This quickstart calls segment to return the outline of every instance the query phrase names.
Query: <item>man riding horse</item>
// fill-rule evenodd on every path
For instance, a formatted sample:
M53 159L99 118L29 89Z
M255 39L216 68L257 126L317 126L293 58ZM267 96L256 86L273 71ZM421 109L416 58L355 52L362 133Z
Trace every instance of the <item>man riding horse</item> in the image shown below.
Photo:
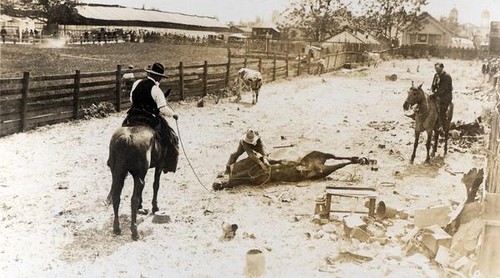
M160 79L168 77L164 73L164 66L159 63L154 63L150 69L144 69L147 73L147 77L136 81L132 86L130 94L131 107L127 113L128 114L122 126L149 125L160 135L163 145L167 147L167 151L165 163L163 170L164 173L176 171L179 151L178 146L178 137L165 119L167 117L172 117L177 121L178 115L168 106L166 98L159 86Z
M431 88L433 94L431 94L431 98L435 99L438 104L439 116L439 120L441 124L447 123L447 111L452 101L452 89L453 91L452 83L452 79L450 75L444 71L444 67L443 63L435 63L435 69L436 73L434 76Z

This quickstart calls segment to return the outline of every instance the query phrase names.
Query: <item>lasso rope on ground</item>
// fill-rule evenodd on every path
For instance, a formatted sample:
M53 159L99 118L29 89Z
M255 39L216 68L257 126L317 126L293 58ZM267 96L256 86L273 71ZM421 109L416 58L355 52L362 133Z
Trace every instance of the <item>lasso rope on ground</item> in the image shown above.
M177 132L178 133L179 141L185 157L188 163L188 164L192 170L193 173L200 184L203 188L209 192L211 191L203 184L203 183L200 179L197 174L188 157L187 156L183 143L181 136L179 127L178 122L179 121L175 120L176 124Z

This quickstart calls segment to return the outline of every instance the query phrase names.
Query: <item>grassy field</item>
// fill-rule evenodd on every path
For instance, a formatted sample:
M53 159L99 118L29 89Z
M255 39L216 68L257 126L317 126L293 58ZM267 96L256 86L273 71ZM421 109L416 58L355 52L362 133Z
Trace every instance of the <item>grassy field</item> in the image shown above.
M4 78L15 77L22 77L22 71L29 71L32 76L72 73L78 69L82 72L114 71L118 64L126 66L131 64L138 68L143 68L157 60L167 66L176 66L182 61L184 65L203 64L204 59L211 63L219 63L227 61L227 49L203 46L179 45L169 45L158 43L122 43L118 44L95 45L91 44L83 45L71 45L60 48L51 48L40 45L0 45L1 62L0 67L0 77Z

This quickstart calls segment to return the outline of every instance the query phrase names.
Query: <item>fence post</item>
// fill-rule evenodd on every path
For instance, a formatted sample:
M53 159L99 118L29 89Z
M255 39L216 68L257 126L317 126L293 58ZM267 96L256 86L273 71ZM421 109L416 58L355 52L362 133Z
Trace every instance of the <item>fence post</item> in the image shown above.
M22 93L21 114L21 131L25 131L27 128L27 103L29 87L29 76L30 76L29 72L23 72L23 78Z
M225 81L226 87L229 87L230 72L231 64L231 51L229 47L228 50L228 60L226 68L226 79Z
M203 74L203 96L206 96L207 94L207 83L208 67L208 62L206 61L204 61Z
M285 59L286 65L285 63L286 70L285 75L287 79L289 75L289 57L287 53L286 55L286 61Z
M276 54L274 54L273 63L273 81L277 80L276 79Z
M180 62L179 65L179 86L180 90L181 100L183 100L185 99L184 82L183 65L183 62Z
M247 66L247 57L245 54L244 61L244 68L248 67Z
M334 69L338 66L336 64L338 55L338 51L337 49L334 60L334 66L333 64Z
M259 58L258 63L258 71L262 73L262 58Z
M122 85L121 87L122 81L122 70L121 65L117 65L116 76L116 111L119 112L121 111L121 97Z
M74 80L74 90L73 101L74 99L73 115L74 119L78 119L78 115L80 103L80 78L81 80L80 74L80 70L76 70Z
M300 76L301 64L301 56L299 52L298 61L297 72L297 76Z
M307 73L310 74L311 66L311 61L310 63L311 59L309 58L308 57L307 64L307 68L308 66Z

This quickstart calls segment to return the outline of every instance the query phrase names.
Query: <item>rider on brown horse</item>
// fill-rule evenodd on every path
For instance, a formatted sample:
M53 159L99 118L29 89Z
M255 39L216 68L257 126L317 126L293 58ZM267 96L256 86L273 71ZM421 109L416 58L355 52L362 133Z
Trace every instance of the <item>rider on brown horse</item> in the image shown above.
M435 69L436 73L434 76L431 88L433 94L431 94L431 98L435 99L438 104L439 114L439 119L440 123L444 124L448 122L446 113L452 101L452 89L453 91L452 83L452 79L450 75L444 71L444 65L441 63L435 63Z
M147 73L147 78L136 81L132 86L130 97L132 105L127 114L128 114L122 126L147 125L151 126L160 136L167 150L165 164L162 172L176 172L178 157L179 152L178 147L178 137L166 121L165 117L173 117L176 121L179 117L168 105L164 94L160 88L159 83L163 77L167 77L164 73L164 68L162 64L158 63L154 63L151 69L144 69Z

